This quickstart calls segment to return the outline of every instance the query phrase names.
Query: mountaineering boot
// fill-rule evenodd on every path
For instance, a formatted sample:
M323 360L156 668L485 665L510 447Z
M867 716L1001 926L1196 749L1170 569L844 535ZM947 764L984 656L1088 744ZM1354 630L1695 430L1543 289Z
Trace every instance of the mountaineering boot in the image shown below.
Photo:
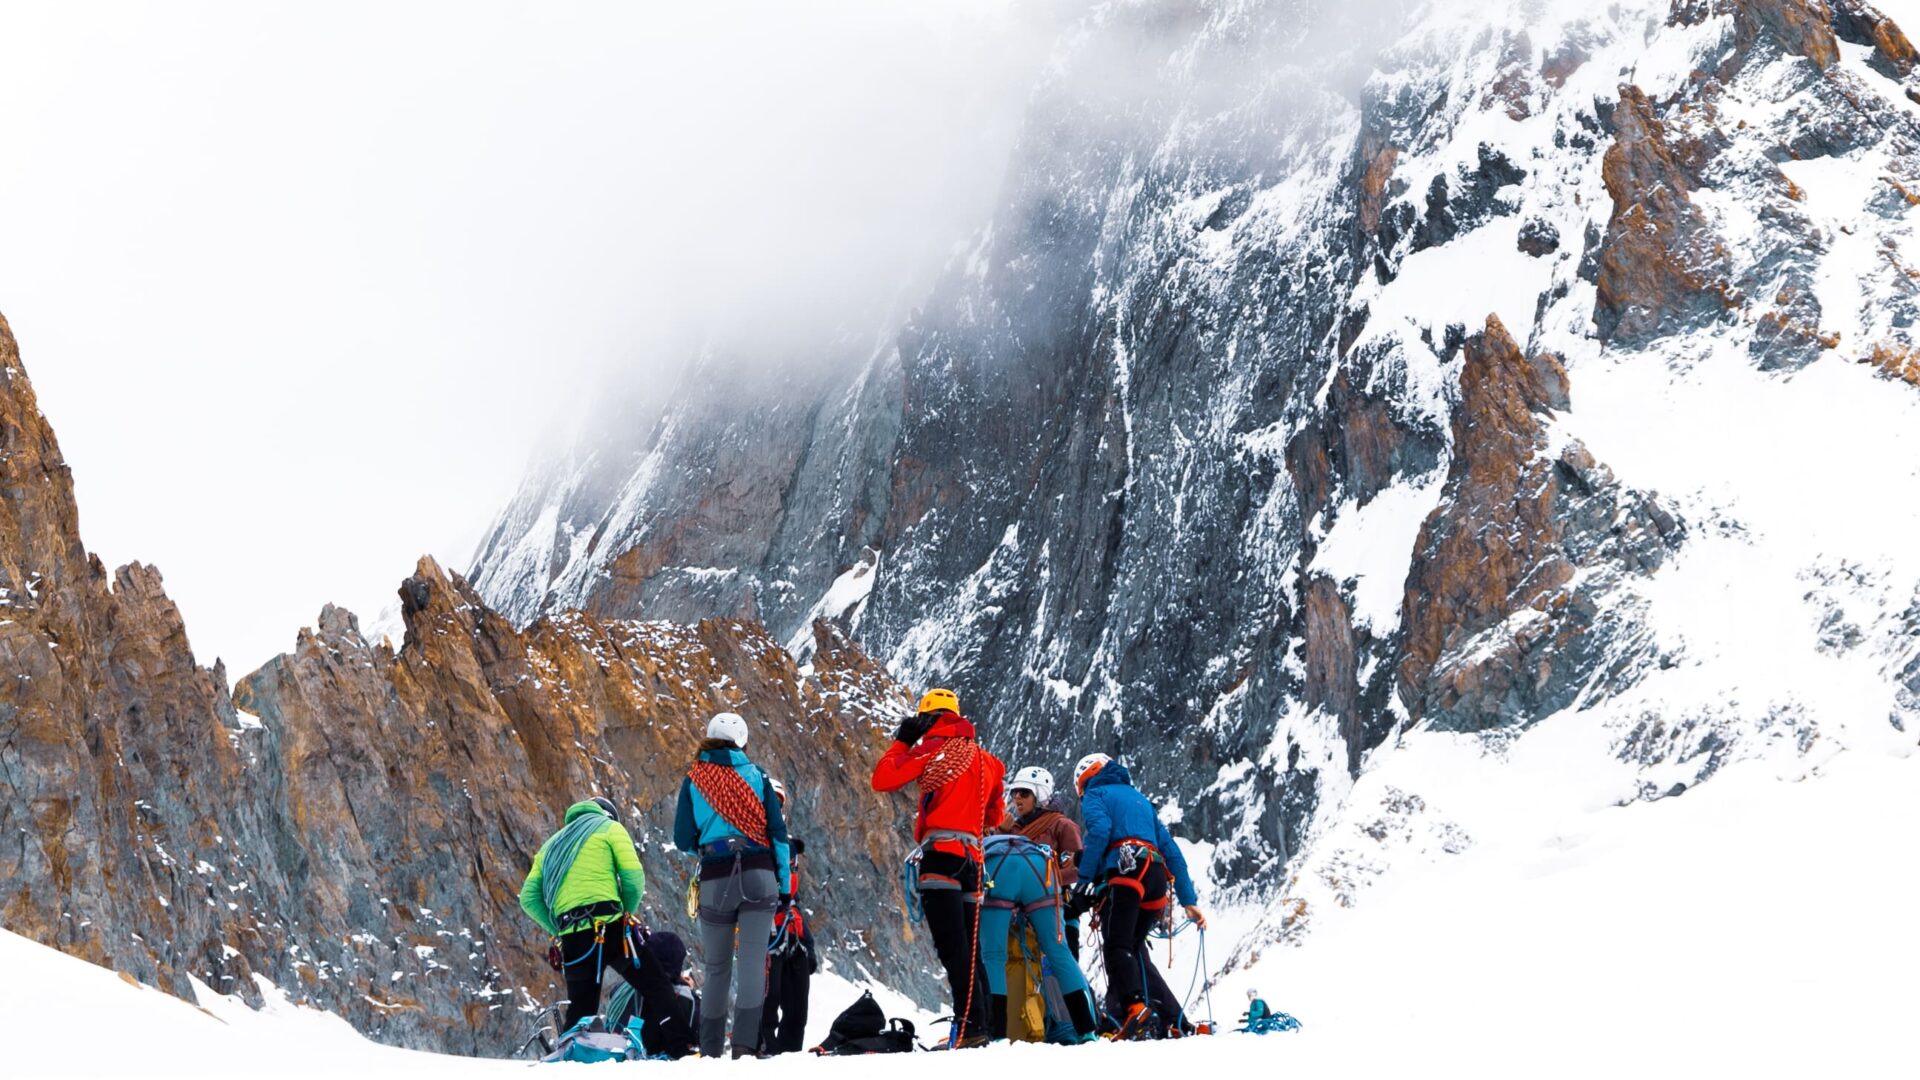
M1117 1041L1131 1040L1144 1037L1150 1028L1152 1020L1152 1012L1144 1002L1135 1002L1128 1006L1126 1014L1112 1037Z
M949 1037L936 1043L930 1048L934 1050L967 1049L985 1046L991 1041L986 1033L969 1025L962 1031L950 1032ZM953 1038L955 1034L959 1035L958 1039Z

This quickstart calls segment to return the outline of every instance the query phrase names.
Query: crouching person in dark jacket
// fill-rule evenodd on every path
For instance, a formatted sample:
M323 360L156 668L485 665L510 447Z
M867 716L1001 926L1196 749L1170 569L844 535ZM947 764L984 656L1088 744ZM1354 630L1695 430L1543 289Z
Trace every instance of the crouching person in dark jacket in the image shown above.
M677 1059L694 1053L698 1049L692 1034L699 1029L700 1017L700 997L687 970L688 948L676 933L655 930L646 936L645 948L657 962L659 969L669 977L673 994L669 1012L656 1012L646 1007L629 986L619 987L609 998L606 1011L612 1031L624 1031L632 1019L640 1018L643 1043L650 1053Z

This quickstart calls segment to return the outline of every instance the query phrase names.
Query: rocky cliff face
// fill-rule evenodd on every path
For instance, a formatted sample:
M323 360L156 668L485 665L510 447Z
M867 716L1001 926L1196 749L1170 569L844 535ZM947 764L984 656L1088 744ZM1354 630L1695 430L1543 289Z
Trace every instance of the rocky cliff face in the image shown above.
M754 758L791 784L793 829L814 841L803 895L836 968L928 994L927 956L877 942L912 940L896 887L907 808L868 790L863 778L907 704L902 691L838 632L821 624L806 672L755 623L714 619L691 625L601 620L572 612L518 630L428 558L400 588L407 635L399 650L365 641L352 614L329 607L289 652L243 680L229 701L225 672L195 667L185 630L154 569L130 565L111 577L81 546L70 476L21 366L13 338L0 321L0 664L9 675L0 689L0 827L20 841L0 849L0 912L8 928L189 997L191 980L257 999L257 975L387 1041L468 1053L509 1053L532 1029L527 1009L559 996L542 937L517 909L518 883L566 804L596 792L617 800L643 849L652 924L685 931L686 860L668 849L676 785L708 715L728 707L755 721Z
M1005 753L1060 770L1089 748L1126 752L1195 832L1217 840L1215 875L1266 896L1370 752L1412 725L1494 733L1605 702L1679 662L1680 648L1649 621L1646 591L1696 535L1695 513L1726 536L1727 508L1693 491L1666 496L1628 484L1580 438L1582 373L1638 364L1680 378L1703 358L1737 354L1755 378L1859 361L1906 380L1916 308L1913 50L1890 18L1858 0L1641 0L1600 10L1575 3L1358 7L1335 16L1279 1L1208 5L1106 4L1060 45L1012 165L999 211L887 351L855 361L806 407L809 430L712 417L698 385L685 388L619 500L555 501L531 484L477 558L476 581L520 616L571 605L622 615L703 610L684 568L650 554L722 506L777 532L798 515L825 530L702 564L704 573L749 581L776 637L831 615L904 681L953 683ZM1710 772L1730 734L1716 726L1638 756ZM556 560L515 560L512 551L565 551L591 535L592 562ZM1893 663L1874 676L1889 693L1901 677ZM1378 55L1331 47L1364 38Z

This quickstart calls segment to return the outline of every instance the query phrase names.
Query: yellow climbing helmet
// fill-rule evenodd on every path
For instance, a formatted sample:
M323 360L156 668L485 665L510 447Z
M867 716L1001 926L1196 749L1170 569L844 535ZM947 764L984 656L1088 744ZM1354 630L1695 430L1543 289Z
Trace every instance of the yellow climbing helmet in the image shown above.
M957 696L952 690L941 688L935 688L927 690L918 703L917 712L922 713L948 711L958 714L960 710Z

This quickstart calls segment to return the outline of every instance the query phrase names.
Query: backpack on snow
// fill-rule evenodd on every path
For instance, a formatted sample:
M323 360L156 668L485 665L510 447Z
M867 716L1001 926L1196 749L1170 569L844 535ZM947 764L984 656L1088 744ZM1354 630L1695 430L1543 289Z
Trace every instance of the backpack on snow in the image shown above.
M604 1017L594 1015L584 1018L559 1037L554 1050L541 1060L548 1063L569 1061L590 1063L646 1059L651 1057L641 1042L641 1022L635 1021L619 1032L612 1030Z
M910 1021L898 1017L890 1021L869 992L864 992L860 998L846 1009L833 1021L827 1039L812 1052L822 1055L845 1055L879 1053L908 1052L915 1050L915 1027Z

